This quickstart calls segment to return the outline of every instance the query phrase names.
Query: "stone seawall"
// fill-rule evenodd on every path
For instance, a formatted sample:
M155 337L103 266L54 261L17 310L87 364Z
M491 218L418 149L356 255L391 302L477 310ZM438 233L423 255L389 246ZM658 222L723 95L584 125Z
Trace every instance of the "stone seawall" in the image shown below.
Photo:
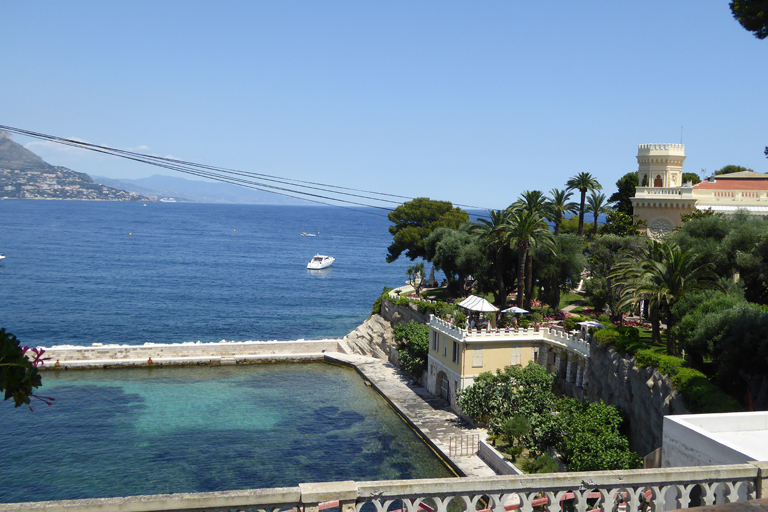
M382 300L381 312L381 316L392 325L405 324L412 320L417 323L424 324L429 324L429 313L420 313L417 305L410 303L406 306L398 306L388 300Z
M92 368L124 366L177 365L214 365L319 359L327 352L343 352L338 339L322 340L279 342L274 341L266 342L251 341L237 342L162 344L149 343L135 346L129 345L56 346L45 349L44 357L51 358L39 368L49 370L73 368Z
M382 301L380 314L369 317L364 323L344 337L341 343L345 352L373 357L389 361L396 365L396 354L393 330L394 325L407 323L411 320L424 324L429 323L429 314L419 313L418 307L412 304L405 306L398 306L386 299Z
M651 367L643 368L636 366L634 358L624 358L611 347L603 346L592 342L587 374L589 384L587 389L586 398L590 401L602 400L609 404L619 407L626 413L630 431L628 435L631 449L643 456L662 446L663 416L673 414L689 414L678 391L673 386L670 379Z
M207 365L306 360L323 356L327 352L358 354L388 360L395 344L392 329L394 325L412 320L421 323L427 323L429 315L420 313L415 305L397 306L386 300L382 303L382 314L373 316L343 339L280 341L254 341L206 343L192 342L172 344L146 343L142 345L94 344L90 346L59 345L45 348L45 357L51 358L40 369L47 370L74 368L95 368L120 366Z

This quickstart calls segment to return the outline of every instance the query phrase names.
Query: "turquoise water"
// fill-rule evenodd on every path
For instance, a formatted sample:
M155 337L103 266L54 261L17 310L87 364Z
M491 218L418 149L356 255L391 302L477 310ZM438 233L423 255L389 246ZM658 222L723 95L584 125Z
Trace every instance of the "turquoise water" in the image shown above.
M375 391L365 385L354 370L318 363L306 364L278 364L225 367L196 367L44 372L41 394L57 399L52 408L38 402L33 413L26 408L14 409L9 402L0 403L0 460L3 466L0 502L19 502L287 486L316 481L402 479L453 476L449 470Z

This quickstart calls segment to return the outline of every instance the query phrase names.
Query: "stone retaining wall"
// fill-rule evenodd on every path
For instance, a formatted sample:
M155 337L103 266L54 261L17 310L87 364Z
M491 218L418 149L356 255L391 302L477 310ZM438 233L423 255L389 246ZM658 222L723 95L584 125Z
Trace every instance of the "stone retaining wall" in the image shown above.
M491 467L495 471L500 475L520 475L525 474L510 462L497 450L485 441L479 440L478 456Z
M588 371L588 384L586 398L590 401L602 400L609 404L619 407L626 413L629 427L630 448L643 456L660 447L662 443L663 416L673 414L689 414L678 391L673 386L670 379L651 367L639 368L633 358L624 358L611 347L592 342Z
M411 320L417 323L424 324L428 324L430 313L420 313L417 304L410 303L406 306L398 306L388 300L384 299L381 306L381 316L393 326L401 323L406 324Z

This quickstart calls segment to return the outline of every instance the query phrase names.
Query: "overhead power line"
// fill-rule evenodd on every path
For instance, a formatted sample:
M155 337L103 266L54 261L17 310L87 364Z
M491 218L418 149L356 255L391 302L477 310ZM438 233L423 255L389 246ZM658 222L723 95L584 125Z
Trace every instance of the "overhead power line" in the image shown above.
M0 128L16 134L122 158L179 172L265 192L330 206L340 207L368 214L383 215L379 213L356 209L344 205L359 206L390 212L395 208L371 203L371 201L393 205L399 205L405 200L412 200L412 197L294 179L254 172L244 171L156 156L55 136L8 126L0 125ZM455 204L455 206L474 209L485 209L477 206ZM362 202L342 197L366 200L370 202ZM340 196L336 197L322 194L318 192Z

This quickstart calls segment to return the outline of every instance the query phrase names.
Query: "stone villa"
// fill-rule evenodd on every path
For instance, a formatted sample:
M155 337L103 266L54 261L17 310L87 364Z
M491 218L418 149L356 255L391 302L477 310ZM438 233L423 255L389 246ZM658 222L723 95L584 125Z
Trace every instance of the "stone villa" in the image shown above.
M714 176L698 184L682 183L683 165L685 158L684 144L644 144L639 146L637 155L639 184L632 202L636 217L647 222L647 235L651 238L658 239L682 224L680 215L688 213L694 208L701 210L710 209L718 213L732 214L739 210L768 218L768 175L754 172L743 172Z

